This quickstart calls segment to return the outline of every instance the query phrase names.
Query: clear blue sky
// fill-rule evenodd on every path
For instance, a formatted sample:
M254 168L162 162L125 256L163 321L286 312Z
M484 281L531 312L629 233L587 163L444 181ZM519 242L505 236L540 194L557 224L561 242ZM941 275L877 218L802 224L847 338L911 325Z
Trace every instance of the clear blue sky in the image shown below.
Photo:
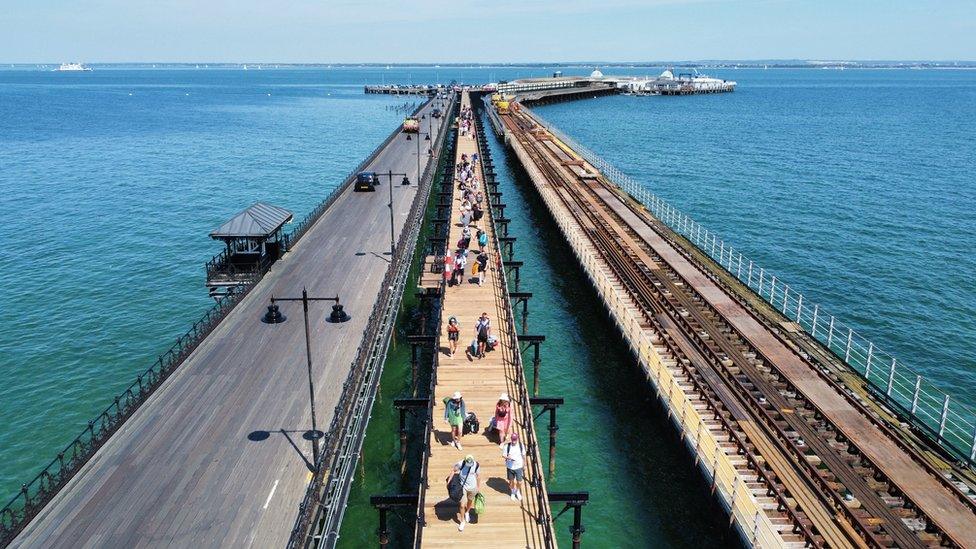
M374 0L362 3L341 0L3 0L0 9L0 62L244 61L263 62L510 62L744 59L976 60L976 2L969 0L864 1L812 0L606 0L486 1L464 0Z

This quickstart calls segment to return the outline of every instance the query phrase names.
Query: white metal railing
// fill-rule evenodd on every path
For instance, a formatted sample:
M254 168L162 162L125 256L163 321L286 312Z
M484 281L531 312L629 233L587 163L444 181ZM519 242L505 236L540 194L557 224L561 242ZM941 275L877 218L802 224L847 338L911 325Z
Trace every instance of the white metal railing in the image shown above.
M533 111L532 115L552 133L601 171L603 175L644 205L675 232L685 237L732 275L788 318L796 322L809 335L821 343L867 381L874 392L903 413L917 426L928 432L940 445L956 457L972 466L976 464L976 408L949 394L880 348L817 304L805 299L802 294L711 232L588 149L571 138Z

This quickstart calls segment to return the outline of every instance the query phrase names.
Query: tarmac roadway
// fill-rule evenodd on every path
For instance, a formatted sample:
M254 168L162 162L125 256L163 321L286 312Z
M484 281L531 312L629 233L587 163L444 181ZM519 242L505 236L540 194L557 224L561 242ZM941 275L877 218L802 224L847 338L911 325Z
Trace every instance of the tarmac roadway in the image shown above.
M14 540L12 547L202 547L225 546L283 547L287 541L310 477L311 443L302 437L311 427L301 303L283 302L279 305L289 321L271 326L260 321L271 296L299 296L306 286L310 296L339 296L352 320L341 324L326 323L332 302L311 303L310 324L318 428L325 429L329 423L389 262L390 237L387 177L374 193L353 193L351 186L215 330ZM408 173L412 184L405 187L394 177L395 230L399 236L417 190L416 137L408 142L401 132L366 169ZM428 161L426 141L421 144L421 171Z

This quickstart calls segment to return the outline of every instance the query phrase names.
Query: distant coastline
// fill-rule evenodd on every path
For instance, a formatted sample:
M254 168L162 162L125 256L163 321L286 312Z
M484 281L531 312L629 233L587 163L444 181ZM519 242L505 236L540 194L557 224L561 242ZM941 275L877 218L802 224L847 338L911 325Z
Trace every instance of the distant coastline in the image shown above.
M399 68L543 68L591 68L595 66L605 69L655 68L672 66L687 68L712 69L928 69L976 69L976 61L886 60L781 60L711 60L677 61L615 62L603 61L534 63L294 63L242 61L233 63L189 62L86 63L87 66L99 68L146 69L238 69L246 65L253 68L273 69L302 68L363 68L376 69ZM60 62L37 63L18 63L0 62L0 69L11 69L56 68Z

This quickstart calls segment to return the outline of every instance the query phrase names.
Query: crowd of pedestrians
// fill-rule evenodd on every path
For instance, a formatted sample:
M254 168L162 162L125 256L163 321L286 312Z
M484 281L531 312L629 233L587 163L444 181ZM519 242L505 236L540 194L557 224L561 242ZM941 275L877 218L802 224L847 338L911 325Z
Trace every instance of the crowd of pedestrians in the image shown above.
M479 156L475 153L470 155L462 154L454 169L454 177L460 196L460 205L455 222L460 229L460 238L455 242L448 241L443 260L443 277L448 291L465 284L483 285L490 265L489 236L482 223L488 204L485 190L479 177ZM508 394L503 393L498 398L488 426L485 430L485 436L496 436L504 463L510 498L514 501L521 501L521 484L524 479L524 468L526 449L520 441L513 419L513 407ZM458 530L462 532L471 519L471 512L484 505L484 496L479 492L483 483L480 465L471 454L455 464L446 479L450 498L458 503ZM443 399L444 419L450 429L450 444L460 451L464 450L460 439L469 432L471 423L476 421L476 416L467 406L461 392L457 391ZM473 324L474 332L472 341L465 349L465 356L471 361L484 358L499 341L492 331L492 322L487 312L483 312ZM451 315L447 320L448 358L454 358L457 352L462 330L462 320L466 325L468 321ZM476 130L471 109L463 106L457 121L460 136L474 138Z

